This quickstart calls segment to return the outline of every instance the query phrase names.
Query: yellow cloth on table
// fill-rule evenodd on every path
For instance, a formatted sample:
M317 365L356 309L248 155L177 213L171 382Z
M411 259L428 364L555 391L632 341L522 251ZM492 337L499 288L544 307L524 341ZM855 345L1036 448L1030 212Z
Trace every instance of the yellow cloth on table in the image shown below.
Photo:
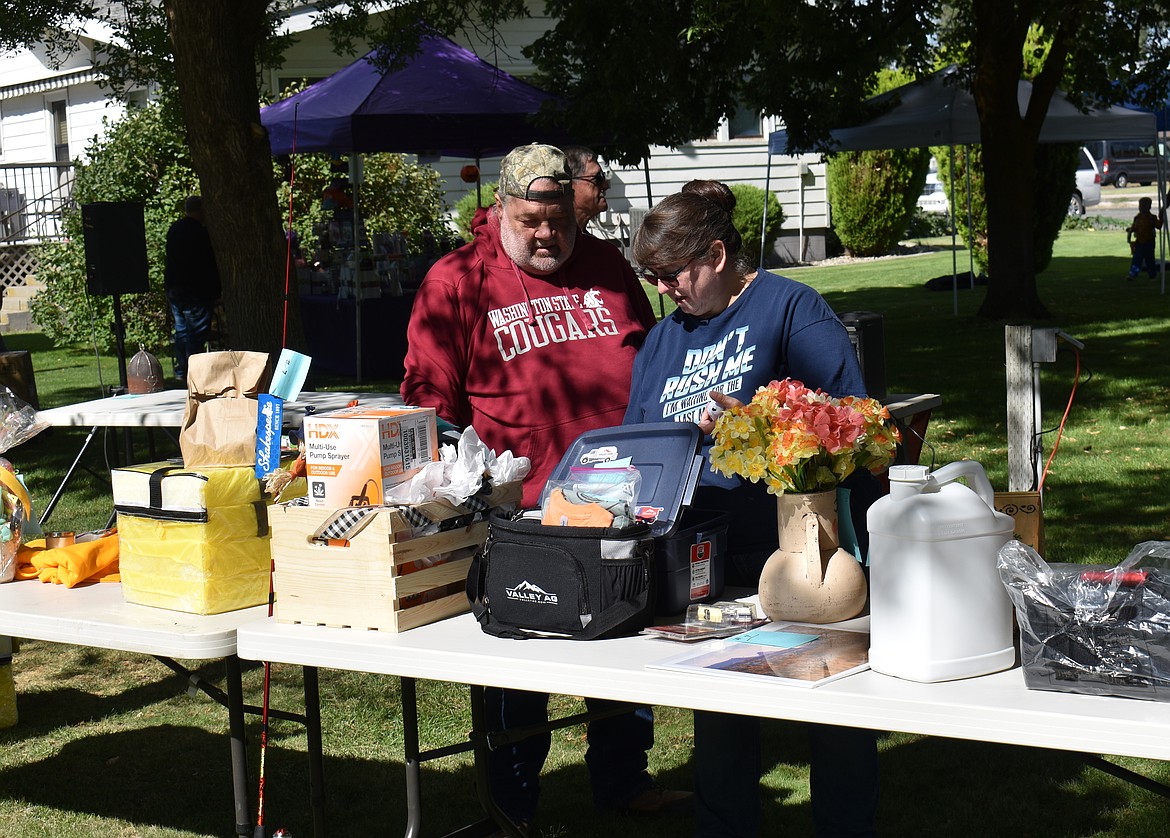
M50 582L71 588L83 582L94 580L116 581L119 568L119 545L117 533L90 541L52 549L46 548L44 539L31 540L18 551L17 579L39 578L44 582Z

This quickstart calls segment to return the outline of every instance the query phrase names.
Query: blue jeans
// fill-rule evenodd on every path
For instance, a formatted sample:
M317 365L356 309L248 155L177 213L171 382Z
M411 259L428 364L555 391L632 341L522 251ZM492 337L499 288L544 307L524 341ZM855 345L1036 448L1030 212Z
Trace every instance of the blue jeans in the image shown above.
M211 324L212 310L211 305L194 303L179 303L172 300L170 306L175 328L174 341L175 354L174 369L175 376L181 379L187 376L187 362L190 355L205 351Z
M653 746L653 716L650 707L640 707L631 712L590 722L588 726L588 746L585 759L590 775L595 805L601 809L623 807L653 784L647 770L647 751ZM498 806L513 820L531 821L535 816L540 787L539 777L551 744L551 734L542 733L490 752L491 793ZM486 717L492 729L507 730L547 722L548 694L487 687L485 691ZM615 706L616 702L599 699L585 699L589 711L601 711Z
M1144 267L1151 279L1157 275L1157 263L1155 255L1155 241L1141 243L1134 243L1132 260L1129 272L1130 277L1136 277Z
M759 718L695 710L694 719L696 799L696 835L700 838L755 838L761 834L759 784L761 773L761 724ZM876 835L875 820L878 798L878 774L876 734L870 730L824 725L808 724L811 740L810 781L815 838L869 838Z

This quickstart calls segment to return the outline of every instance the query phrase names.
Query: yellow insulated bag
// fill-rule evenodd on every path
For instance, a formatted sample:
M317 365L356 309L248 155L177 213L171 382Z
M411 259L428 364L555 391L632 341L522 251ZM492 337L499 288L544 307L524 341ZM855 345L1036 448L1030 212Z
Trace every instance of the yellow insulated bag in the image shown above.
M220 613L261 604L268 600L271 557L267 508L262 489L252 467L201 468L192 470L164 462L118 468L112 471L112 490L118 518L121 580L125 599L129 602L198 614Z

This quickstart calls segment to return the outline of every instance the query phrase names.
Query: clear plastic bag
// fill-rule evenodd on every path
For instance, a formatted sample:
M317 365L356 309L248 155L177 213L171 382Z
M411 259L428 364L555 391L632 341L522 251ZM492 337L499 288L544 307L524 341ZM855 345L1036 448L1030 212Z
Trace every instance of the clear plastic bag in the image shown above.
M641 487L641 473L633 466L621 468L572 467L567 480L550 480L546 483L541 500L542 523L549 525L597 526L624 528L634 523L638 497Z
M49 427L49 423L39 419L37 412L30 404L17 397L9 388L5 387L0 391L0 455L30 439Z
M1021 659L1028 688L1170 701L1170 542L1140 542L1118 566L1047 563L1023 542L1011 541L999 551L998 570L1015 608L1020 628Z

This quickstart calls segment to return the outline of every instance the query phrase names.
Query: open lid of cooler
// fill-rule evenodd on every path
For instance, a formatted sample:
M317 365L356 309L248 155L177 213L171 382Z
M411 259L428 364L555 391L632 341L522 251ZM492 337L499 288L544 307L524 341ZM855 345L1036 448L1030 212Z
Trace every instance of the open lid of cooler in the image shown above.
M703 460L700 450L702 436L697 426L691 423L660 422L610 427L585 432L574 441L551 475L552 480L567 480L571 468L582 466L612 467L628 458L630 464L638 469L641 477L637 517L650 524L652 534L657 537L668 536L674 531L684 508L690 504L698 481Z

